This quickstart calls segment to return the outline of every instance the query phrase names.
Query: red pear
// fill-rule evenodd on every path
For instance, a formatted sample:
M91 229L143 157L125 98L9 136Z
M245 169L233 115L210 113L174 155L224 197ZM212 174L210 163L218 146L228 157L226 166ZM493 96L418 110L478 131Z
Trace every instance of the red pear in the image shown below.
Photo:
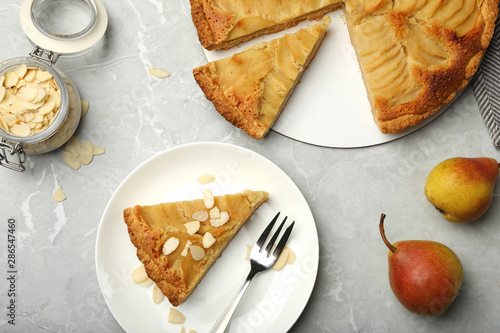
M438 316L444 313L456 297L463 281L463 267L457 255L449 248L439 242L420 240L413 240L401 241L391 244L386 238L383 225L386 214L382 214L379 226L382 238L389 249L388 259L389 265L389 280L392 291L403 306L408 310L422 316Z

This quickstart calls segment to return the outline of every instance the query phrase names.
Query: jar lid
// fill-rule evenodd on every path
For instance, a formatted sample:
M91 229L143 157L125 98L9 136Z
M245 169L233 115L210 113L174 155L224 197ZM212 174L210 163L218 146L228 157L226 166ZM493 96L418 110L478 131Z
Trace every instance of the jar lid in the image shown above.
M108 20L106 9L100 0L25 0L21 6L20 15L20 19L22 27L27 37L34 45L64 56L79 55L83 54L91 50L99 44L107 28Z

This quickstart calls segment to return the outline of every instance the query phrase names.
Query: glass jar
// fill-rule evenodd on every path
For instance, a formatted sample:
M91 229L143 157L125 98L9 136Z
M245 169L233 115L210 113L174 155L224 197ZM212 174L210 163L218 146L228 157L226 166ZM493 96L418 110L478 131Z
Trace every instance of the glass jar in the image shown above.
M0 127L0 165L16 171L25 171L24 163L26 158L26 154L37 154L44 153L57 149L66 143L76 130L81 117L81 102L79 94L74 84L65 74L53 67L59 56L79 56L90 51L100 43L107 27L107 15L104 7L100 0L25 0L21 7L20 16L21 24L26 35L35 48L28 57L16 57L0 63L0 77L6 73L13 70L21 64L49 72L55 80L61 94L61 101L59 110L50 124L47 128L38 133L22 137L14 135Z

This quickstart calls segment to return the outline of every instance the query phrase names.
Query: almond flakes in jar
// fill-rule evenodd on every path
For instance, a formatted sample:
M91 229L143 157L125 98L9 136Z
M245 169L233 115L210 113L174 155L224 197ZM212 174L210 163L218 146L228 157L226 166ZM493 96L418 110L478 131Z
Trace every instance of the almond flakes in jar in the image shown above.
M101 41L106 30L108 20L106 10L101 0L24 0L20 10L20 21L27 38L36 48L26 57L16 57L0 63L0 165L16 171L25 171L26 154L39 154L52 151L64 145L76 131L82 114L80 96L73 82L63 73L53 66L59 57L69 57L80 56L93 50Z

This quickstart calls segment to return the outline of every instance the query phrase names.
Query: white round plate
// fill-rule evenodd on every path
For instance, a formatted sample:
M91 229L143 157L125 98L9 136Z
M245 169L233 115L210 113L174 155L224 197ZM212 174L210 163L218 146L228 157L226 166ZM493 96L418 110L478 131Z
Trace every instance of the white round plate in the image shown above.
M296 140L320 146L340 148L351 148L375 145L392 141L415 131L427 124L443 112L444 108L419 124L396 134L383 134L375 124L354 49L351 43L343 11L339 10L329 14L332 22L328 30L323 42L311 64L304 72L299 83L295 88L285 108L271 129ZM242 50L246 47L255 43L280 37L286 33L291 33L314 23L306 20L295 27L276 34L260 37L250 41L238 47L220 51L210 51L204 50L208 61L212 61L226 57Z
M156 306L152 300L152 286L145 288L134 283L131 279L131 273L140 263L136 256L135 248L131 242L123 218L123 210L130 206L153 204L167 201L188 200L202 198L203 189L208 188L216 195L236 192L243 189L264 190L270 193L270 197L250 218L186 302L176 308L187 317L184 325L186 332L193 329L199 332L208 332L244 281L250 266L246 259L247 245L253 245L277 211L281 211L281 219L288 215L288 223L296 222L287 246L296 253L297 261L278 272L271 270L261 273L255 277L233 319L230 332L287 332L301 314L311 294L316 278L319 254L318 237L314 219L306 200L291 179L273 163L255 152L233 145L218 143L192 143L167 150L146 161L133 171L120 185L111 198L103 214L96 241L96 268L101 291L109 308L120 325L129 333L142 332L180 332L180 325L169 324L166 319L171 306L167 299ZM216 176L215 182L205 185L198 184L198 177L205 174L212 174Z

